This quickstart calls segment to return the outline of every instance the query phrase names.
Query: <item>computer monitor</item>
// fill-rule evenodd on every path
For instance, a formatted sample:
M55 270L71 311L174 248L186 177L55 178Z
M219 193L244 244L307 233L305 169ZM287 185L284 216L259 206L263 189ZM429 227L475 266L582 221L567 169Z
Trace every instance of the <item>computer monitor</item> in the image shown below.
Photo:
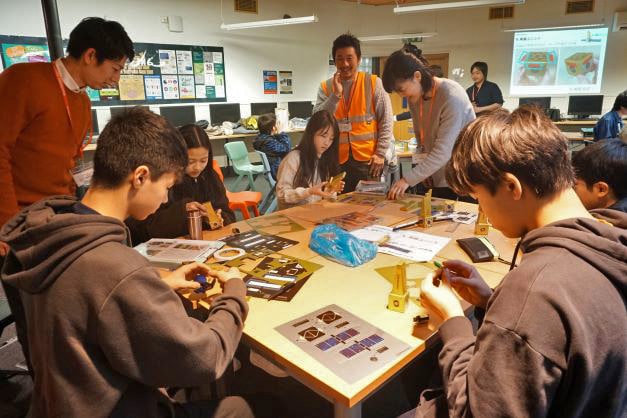
M229 103L225 104L210 104L210 116L212 125L221 125L224 121L234 122L234 123L239 121L241 117L240 111L240 107L238 103L234 103L230 104Z
M534 105L538 107L544 111L550 109L551 97L520 97L519 100L519 107L525 105Z
M603 95L583 95L581 96L569 96L568 114L575 116L579 119L583 119L587 118L591 115L602 115Z
M196 121L195 110L195 106L191 105L186 106L160 106L160 114L174 126L176 127L194 123Z
M123 113L128 110L136 106L119 106L115 107L110 107L111 117L113 117L119 114ZM144 108L148 108L148 106L138 106Z
M91 109L92 121L92 128L94 136L99 134L99 127L98 123L97 114L96 110Z
M313 110L313 105L311 101L301 101L297 102L288 102L288 111L291 119L292 118L296 117L304 119L311 117Z
M251 103L251 114L254 115L260 115L270 113L274 114L276 110L273 110L277 107L277 103L263 102L265 103Z

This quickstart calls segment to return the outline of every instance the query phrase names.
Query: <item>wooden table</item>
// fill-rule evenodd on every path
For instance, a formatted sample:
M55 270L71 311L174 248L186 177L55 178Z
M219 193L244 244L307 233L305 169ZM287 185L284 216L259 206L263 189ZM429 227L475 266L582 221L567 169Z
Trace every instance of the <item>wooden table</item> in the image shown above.
M323 265L321 269L316 271L290 303L254 298L249 299L250 312L245 325L243 341L264 356L287 370L289 374L320 395L334 403L334 417L360 417L362 401L376 391L426 349L426 340L435 334L438 323L436 318L432 318L429 324L414 326L413 317L422 310L416 300L421 279L434 269L432 263L412 264L408 269L411 302L405 313L394 312L385 308L392 285L374 270L379 267L394 266L402 260L386 254L378 254L376 258L365 264L355 268L346 267L318 255L308 248L310 233L315 224L305 219L308 213L321 213L330 216L343 211L367 211L382 217L382 224L390 226L407 220L416 216L399 210L400 205L390 204L375 208L361 205L321 202L305 207L298 207L279 212L301 224L306 230L281 235L299 241L299 245L286 249L283 253ZM276 331L277 326L330 304L336 304L408 344L410 348L393 362L352 384L347 383ZM455 238L473 236L474 225L459 224L453 231L454 223L444 221L427 230L421 229L417 230L451 238L451 242L439 253L437 259L442 260L455 258L471 262L455 242ZM476 264L477 268L492 287L499 283L509 266L498 262ZM507 239L497 231L491 230L488 237L505 259L511 257L516 240ZM216 239L224 235L225 231L207 231L204 239ZM476 205L458 202L455 209L476 211ZM251 229L243 220L226 228L236 227L242 232Z

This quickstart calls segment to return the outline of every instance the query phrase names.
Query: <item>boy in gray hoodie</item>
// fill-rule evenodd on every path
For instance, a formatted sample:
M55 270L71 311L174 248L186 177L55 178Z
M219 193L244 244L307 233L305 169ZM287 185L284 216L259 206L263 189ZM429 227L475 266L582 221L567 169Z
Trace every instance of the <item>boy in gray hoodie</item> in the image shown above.
M458 138L446 171L447 182L457 193L469 194L478 200L493 225L508 237L521 237L522 261L506 275L495 290L490 289L473 266L459 261L448 261L435 275L436 281L422 280L421 302L444 320L439 330L444 345L439 357L445 393L424 392L417 410L402 416L493 417L626 417L627 410L627 213L606 209L588 213L573 190L574 176L569 160L567 140L554 124L537 110L520 108L511 114L504 110L479 118L464 129ZM476 336L454 291L486 314Z
M93 184L81 202L69 196L58 196L40 201L24 209L7 223L0 232L0 239L11 246L0 274L4 285L18 295L12 306L18 322L24 324L34 384L29 417L164 417L168 416L253 417L250 406L241 398L228 398L212 402L181 404L170 402L157 388L198 386L219 378L230 362L240 339L248 308L245 298L245 286L236 270L216 272L200 264L187 265L162 278L144 257L129 247L128 233L122 221L129 216L143 220L167 200L168 192L187 164L187 149L178 131L163 118L145 109L136 108L111 120L100 136L94 162ZM213 276L221 283L224 292L213 301L208 319L204 322L188 317L174 289L199 286L190 279L197 273Z

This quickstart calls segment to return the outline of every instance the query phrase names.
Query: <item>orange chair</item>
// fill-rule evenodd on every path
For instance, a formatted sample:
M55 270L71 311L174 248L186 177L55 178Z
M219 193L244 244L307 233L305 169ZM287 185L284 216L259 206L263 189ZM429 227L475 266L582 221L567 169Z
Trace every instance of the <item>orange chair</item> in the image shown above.
M244 219L250 219L250 214L247 207L251 207L255 216L260 216L258 205L262 199L262 192L252 191L230 192L225 186L227 198L229 202L229 208L234 211L237 210L241 211ZM221 168L214 158L212 167L224 184L224 177Z

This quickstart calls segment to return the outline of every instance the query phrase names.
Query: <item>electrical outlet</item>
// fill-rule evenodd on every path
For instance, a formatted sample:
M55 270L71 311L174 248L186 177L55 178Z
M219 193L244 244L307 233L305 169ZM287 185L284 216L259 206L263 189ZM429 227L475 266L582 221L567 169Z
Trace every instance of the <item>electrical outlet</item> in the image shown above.
M162 16L161 19L161 23L167 24L168 22L168 17L166 16Z

